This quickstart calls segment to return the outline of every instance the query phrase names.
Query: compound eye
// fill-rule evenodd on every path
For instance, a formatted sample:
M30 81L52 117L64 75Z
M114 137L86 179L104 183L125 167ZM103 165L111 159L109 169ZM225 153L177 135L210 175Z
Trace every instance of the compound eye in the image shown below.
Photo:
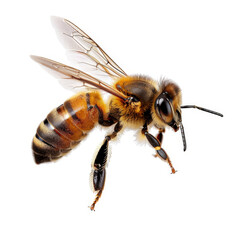
M158 98L157 104L156 102L159 114L163 120L164 122L169 123L171 122L173 118L173 114L171 106L169 102L170 101L168 101L164 98L160 98L159 100Z

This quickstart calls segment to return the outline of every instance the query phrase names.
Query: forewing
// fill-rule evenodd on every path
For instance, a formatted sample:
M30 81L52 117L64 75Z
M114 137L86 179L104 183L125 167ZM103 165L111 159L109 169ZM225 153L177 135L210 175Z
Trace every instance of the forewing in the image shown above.
M55 77L60 78L60 83L66 88L73 90L79 91L80 88L84 86L85 87L95 88L100 89L124 100L126 100L126 96L111 86L85 73L77 69L49 59L37 56L31 56L32 59L40 64L46 68L49 72L55 76Z
M79 28L75 25L69 21L65 19L57 17L52 17L52 23L55 29L60 41L66 49L70 50L68 54L71 60L72 60L76 63L82 68L90 73L96 75L113 78L117 78L122 77L127 75L107 54L103 51L99 45L84 32Z

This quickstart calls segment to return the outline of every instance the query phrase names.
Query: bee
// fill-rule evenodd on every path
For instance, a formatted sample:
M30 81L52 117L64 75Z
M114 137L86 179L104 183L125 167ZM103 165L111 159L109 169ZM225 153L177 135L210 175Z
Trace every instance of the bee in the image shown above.
M66 49L69 56L82 70L77 69L49 59L37 56L31 56L31 58L43 66L60 79L60 83L66 88L77 91L76 95L67 100L60 106L52 110L40 124L32 141L32 148L35 161L38 164L54 161L67 153L83 140L86 136L97 124L106 127L114 126L112 133L106 136L97 154L95 159L92 163L91 182L96 195L90 209L94 210L95 206L102 194L104 188L106 176L106 165L108 157L108 149L109 143L121 131L127 126L137 128L155 150L157 156L168 163L171 168L172 174L176 172L167 153L162 147L163 134L167 127L171 128L176 132L180 129L182 137L184 152L187 146L182 119L182 114L181 109L186 108L194 108L223 117L223 115L217 112L193 105L188 105L182 106L182 97L181 90L177 84L170 80L163 80L159 83L149 77L140 75L130 76L125 73L103 50L97 43L78 27L71 22L65 19L57 17L52 17L52 23L60 40ZM105 103L101 94L101 90L110 94L108 103ZM152 125L158 129L158 133L156 137L151 134L148 130ZM112 84L102 81L101 78L112 80Z

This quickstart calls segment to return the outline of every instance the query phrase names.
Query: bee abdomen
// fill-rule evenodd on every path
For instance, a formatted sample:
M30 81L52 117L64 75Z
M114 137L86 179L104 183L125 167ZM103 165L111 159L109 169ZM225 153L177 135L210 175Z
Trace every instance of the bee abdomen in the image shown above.
M103 106L102 97L97 93L81 93L74 96L55 109L50 112L45 120L41 122L33 139L32 148L35 161L38 164L55 160L59 158L68 152L81 141L94 126L98 120L98 109L92 106L98 105Z

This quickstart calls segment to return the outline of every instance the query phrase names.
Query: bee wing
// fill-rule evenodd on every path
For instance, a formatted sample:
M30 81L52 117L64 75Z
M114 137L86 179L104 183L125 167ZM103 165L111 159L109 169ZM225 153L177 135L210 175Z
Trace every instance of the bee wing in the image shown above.
M113 78L113 79L128 75L103 51L103 50L99 45L84 32L79 28L71 22L65 19L58 17L51 17L52 23L55 29L60 41L67 50L71 50L68 53L69 58L79 65L83 70L90 73L95 75Z
M69 88L72 90L73 87L76 91L77 90L82 87L87 87L100 89L124 100L126 100L127 97L122 93L116 89L109 85L83 72L79 70L69 66L63 64L46 58L38 56L31 56L32 59L40 64L45 67L57 78L63 79L64 80L59 82L64 85L65 88ZM69 82L68 86L65 85Z

